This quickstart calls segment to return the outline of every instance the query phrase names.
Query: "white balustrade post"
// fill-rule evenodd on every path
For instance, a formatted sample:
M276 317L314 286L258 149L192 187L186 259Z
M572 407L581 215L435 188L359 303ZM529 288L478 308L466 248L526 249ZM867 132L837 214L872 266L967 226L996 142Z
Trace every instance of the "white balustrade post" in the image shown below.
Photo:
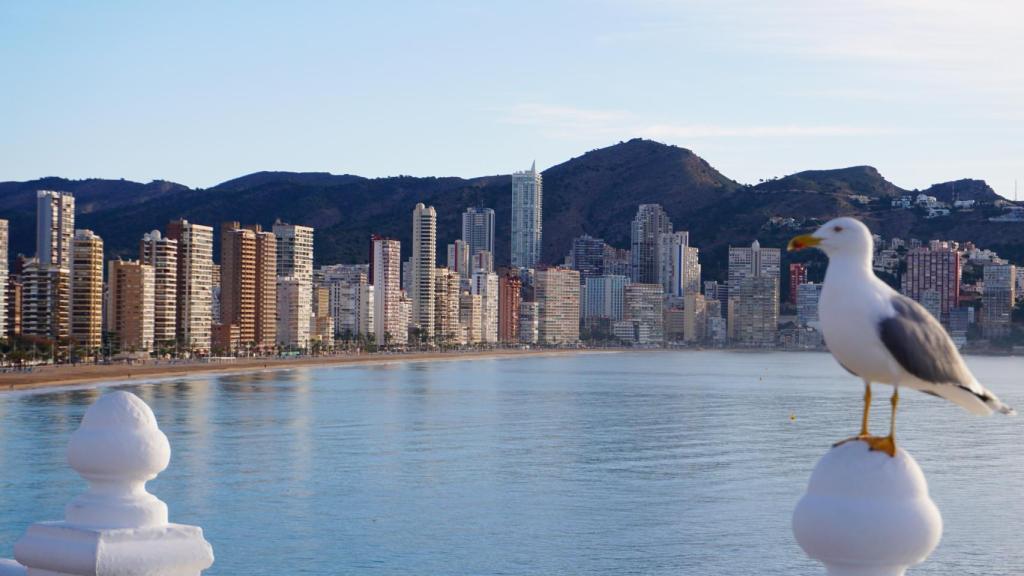
M166 468L170 458L170 447L167 438L159 429L152 410L139 397L127 392L107 392L87 410L79 428L72 436L68 449L68 462L89 484L88 490L67 504L63 521L35 523L14 546L15 559L27 569L28 576L92 576L115 575L150 576L197 576L213 563L212 548L204 538L201 527L169 523L167 505L145 490L145 484Z
M797 505L793 518L793 531L798 543L809 556L824 563L828 576L903 576L908 568L923 561L937 547L942 531L942 521L938 510L929 496L925 477L914 459L902 449L898 449L895 457L869 449L865 442L851 441L830 450L816 465L805 494Z

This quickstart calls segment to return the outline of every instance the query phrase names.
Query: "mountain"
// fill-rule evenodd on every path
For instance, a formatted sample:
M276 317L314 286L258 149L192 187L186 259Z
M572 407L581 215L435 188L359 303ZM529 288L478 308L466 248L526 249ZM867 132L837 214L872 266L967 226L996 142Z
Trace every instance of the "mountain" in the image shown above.
M891 210L890 201L895 196L918 193L895 186L871 166L806 171L748 186L731 180L688 149L637 139L590 151L544 171L544 261L561 263L574 237L585 232L622 248L629 245L630 223L640 203L661 203L679 230L690 230L692 241L701 248L705 274L710 278L723 278L728 245L747 245L757 237L766 246L782 246L790 235L837 215L857 215L884 236L972 240L1012 258L1024 258L1024 238L1017 223L989 223L988 217L1000 211L990 205L999 198L982 180L966 180L937 184L923 192L947 201L953 198L980 200L980 208L951 217L926 219L922 210ZM496 261L500 265L509 261L511 175L497 175L474 178L402 176L375 179L324 173L257 172L202 190L159 180L145 184L119 180L68 180L56 178L0 183L0 217L11 221L11 253L34 253L34 190L55 189L74 192L78 206L77 227L93 229L105 239L107 256L135 257L140 235L180 217L216 227L228 219L271 226L275 218L316 227L316 256L318 263L367 261L369 234L377 233L402 239L407 256L411 231L411 211L418 201L437 207L439 263L444 264L446 245L461 235L461 214L467 206L484 205L496 210Z

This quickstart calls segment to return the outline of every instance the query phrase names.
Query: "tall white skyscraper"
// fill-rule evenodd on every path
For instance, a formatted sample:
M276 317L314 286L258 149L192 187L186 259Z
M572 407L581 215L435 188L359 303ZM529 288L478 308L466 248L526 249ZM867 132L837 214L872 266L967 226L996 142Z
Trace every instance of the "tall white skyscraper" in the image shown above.
M72 245L75 232L75 199L70 193L42 190L37 192L37 235L36 239L37 255L40 267L53 266L70 269Z
M436 260L436 210L418 202L413 212L413 226L410 295L412 301L411 322L421 330L421 337L429 341L434 338L435 306L434 292L435 288Z
M480 207L470 207L462 214L462 239L469 247L470 257L474 256L481 251L487 251L494 254L495 213L493 209Z
M529 171L513 172L512 180L511 258L511 266L521 268L535 268L541 259L542 219L542 175L536 171L535 161Z

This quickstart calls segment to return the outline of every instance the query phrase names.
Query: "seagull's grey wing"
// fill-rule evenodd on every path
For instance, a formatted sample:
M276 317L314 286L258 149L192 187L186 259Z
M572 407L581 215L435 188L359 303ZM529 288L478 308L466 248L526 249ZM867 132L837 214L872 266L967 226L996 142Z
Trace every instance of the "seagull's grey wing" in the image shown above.
M994 410L1006 414L1014 414L1013 409L1004 404L992 393L976 381L967 368L954 344L938 321L918 303L902 295L894 294L890 299L895 315L880 321L879 330L881 341L903 369L920 380L935 385L932 391L923 390L948 399L976 413L987 414Z
M925 309L915 301L902 295L895 294L890 298L895 315L879 322L879 332L882 342L904 370L923 381L938 384L970 384L974 380L965 367L956 348L939 322Z

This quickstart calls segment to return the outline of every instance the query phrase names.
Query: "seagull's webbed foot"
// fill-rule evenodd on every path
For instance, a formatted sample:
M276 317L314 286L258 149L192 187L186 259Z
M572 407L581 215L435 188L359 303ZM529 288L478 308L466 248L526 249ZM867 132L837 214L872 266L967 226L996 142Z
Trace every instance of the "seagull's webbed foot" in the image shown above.
M886 453L891 457L895 457L896 453L895 441L893 436L883 436L860 435L848 438L835 443L832 447L837 447L848 442L855 441L861 441L867 444L870 451L880 451Z

